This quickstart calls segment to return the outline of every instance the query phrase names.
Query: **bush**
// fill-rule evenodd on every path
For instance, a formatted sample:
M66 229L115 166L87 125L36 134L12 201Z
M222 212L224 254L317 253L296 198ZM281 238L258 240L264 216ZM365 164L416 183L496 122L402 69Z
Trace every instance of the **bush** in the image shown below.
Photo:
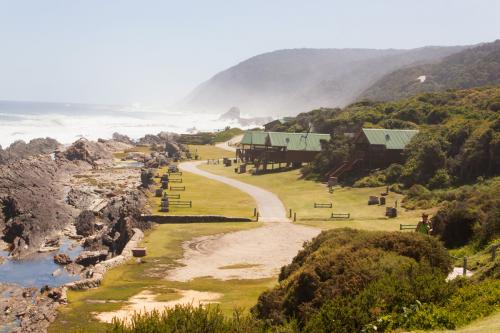
M447 248L454 248L462 246L472 240L476 226L478 226L481 215L478 209L477 209L460 202L455 201L446 205L438 211L438 212L432 219L433 233L439 235Z
M412 304L418 299L435 303L440 298L446 298L450 291L444 280L447 273L451 268L451 263L448 253L438 241L430 237L417 234L369 232L347 229L342 229L323 232L304 247L293 260L291 264L282 268L279 286L261 295L257 304L252 310L257 317L279 325L293 319L312 333L324 324L325 331L334 326L334 331L345 332L359 331L365 325L376 319L376 312L372 313L375 308L382 308L381 313L389 313L408 304ZM338 322L327 324L323 321L334 315L339 317Z
M399 164L392 164L385 170L386 182L390 183L394 183L399 181L403 171L403 166Z
M182 305L178 305L173 308L168 308L161 312L156 311L145 313L134 314L129 323L128 322L114 319L111 327L107 332L114 333L163 333L168 332L201 333L248 332L264 332L264 324L248 315L244 315L241 311L236 310L231 318L225 317L220 309L217 305L204 306Z
M451 178L448 173L446 169L441 169L437 170L434 176L430 179L428 184L429 188L433 189L440 188L445 188L450 186L451 182Z
M353 184L353 187L359 187L357 188L366 187L377 187L382 186L386 184L386 177L383 173L379 172L376 172L360 179Z

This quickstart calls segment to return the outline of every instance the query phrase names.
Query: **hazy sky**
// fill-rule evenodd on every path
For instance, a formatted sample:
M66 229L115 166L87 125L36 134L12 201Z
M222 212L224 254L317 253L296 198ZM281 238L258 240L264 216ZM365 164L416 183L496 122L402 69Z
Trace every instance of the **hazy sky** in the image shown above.
M167 106L181 99L198 84L220 71L254 55L278 49L307 47L316 48L410 48L428 45L447 45L470 44L500 39L500 1L496 0L413 0L318 1L310 0L226 0L173 1L133 0L0 0L0 99L125 104L140 103L144 105Z

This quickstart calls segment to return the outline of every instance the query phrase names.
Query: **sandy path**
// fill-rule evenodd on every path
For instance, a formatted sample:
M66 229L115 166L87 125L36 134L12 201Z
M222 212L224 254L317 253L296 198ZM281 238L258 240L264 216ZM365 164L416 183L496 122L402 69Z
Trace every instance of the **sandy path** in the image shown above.
M236 152L236 148L234 146L235 144L240 142L243 136L244 135L239 135L234 137L228 141L216 144L216 147L229 151Z
M175 290L181 294L181 298L173 301L157 301L156 298L158 295L148 290L144 290L139 293L131 297L128 301L129 304L121 309L115 311L96 313L93 314L100 322L112 323L113 318L129 321L133 313L144 313L151 312L155 310L161 312L165 309L174 307L177 305L184 305L191 304L195 305L213 303L218 299L222 297L222 294L210 292L203 292L192 290Z
M233 179L213 174L196 167L204 162L182 162L179 169L193 173L233 186L250 195L256 200L261 221L265 223L263 227L254 229L210 236L198 237L183 244L184 256L178 261L184 266L173 269L169 273L166 279L178 281L188 281L195 278L208 276L222 280L235 279L253 279L273 277L278 274L282 266L288 264L302 247L303 242L311 239L319 233L319 229L292 224L287 218L284 205L276 195L264 189ZM224 269L223 266L237 265L248 264L245 268Z

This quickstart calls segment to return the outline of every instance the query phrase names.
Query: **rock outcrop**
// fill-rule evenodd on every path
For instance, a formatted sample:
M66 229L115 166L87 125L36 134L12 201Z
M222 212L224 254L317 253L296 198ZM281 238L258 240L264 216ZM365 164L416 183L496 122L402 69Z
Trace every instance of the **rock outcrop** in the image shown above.
M11 245L12 254L20 256L34 252L44 244L46 237L63 228L74 216L74 210L64 202L64 190L60 180L61 176L60 171L69 169L67 165L61 165L61 162L52 160L49 156L39 156L14 162L7 165L0 166L0 232L3 236L3 240Z
M105 249L100 251L84 251L75 259L75 263L82 266L86 267L91 265L95 265L100 262L106 260L108 253Z
M67 300L66 293L66 288L55 288L45 287L38 291L33 288L23 288L12 285L4 285L0 284L0 318L1 328L6 328L5 332L25 333L30 332L36 333L43 332L47 332L50 323L54 321L57 315L57 308L62 304L66 304Z
M11 163L16 161L43 154L48 154L52 153L60 147L60 143L53 139L49 138L38 138L32 140L28 143L21 140L16 141L4 150L0 147L0 164L4 164Z
M77 235L80 235L86 237L93 235L95 232L95 228L96 218L95 214L91 211L87 210L85 210L80 213L76 219L75 223L76 231Z
M54 262L60 265L67 265L71 263L72 263L72 261L68 255L64 253L59 253L55 255L54 256Z

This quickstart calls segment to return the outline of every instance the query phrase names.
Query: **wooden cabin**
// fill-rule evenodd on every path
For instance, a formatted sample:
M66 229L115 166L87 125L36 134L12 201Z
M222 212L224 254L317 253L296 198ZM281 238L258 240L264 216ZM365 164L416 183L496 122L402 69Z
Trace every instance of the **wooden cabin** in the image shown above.
M370 169L382 167L386 167L394 163L402 163L404 160L404 151L407 145L418 132L418 130L392 129L367 129L363 128L358 134L355 139L355 149L357 157L363 159L365 165Z
M276 163L280 164L284 162L287 166L292 165L298 166L304 163L311 162L322 149L322 142L326 142L330 140L330 134L305 133L269 132L253 131L246 131L240 143L240 147L237 151L237 157L246 163L254 163L257 168L260 166L266 171L267 165Z
M355 146L354 152L348 159L332 170L326 175L328 179L333 178L338 178L348 171L361 167L367 169L385 168L394 163L404 163L404 151L411 140L418 132L418 130L390 129L369 129L363 128L353 138Z

